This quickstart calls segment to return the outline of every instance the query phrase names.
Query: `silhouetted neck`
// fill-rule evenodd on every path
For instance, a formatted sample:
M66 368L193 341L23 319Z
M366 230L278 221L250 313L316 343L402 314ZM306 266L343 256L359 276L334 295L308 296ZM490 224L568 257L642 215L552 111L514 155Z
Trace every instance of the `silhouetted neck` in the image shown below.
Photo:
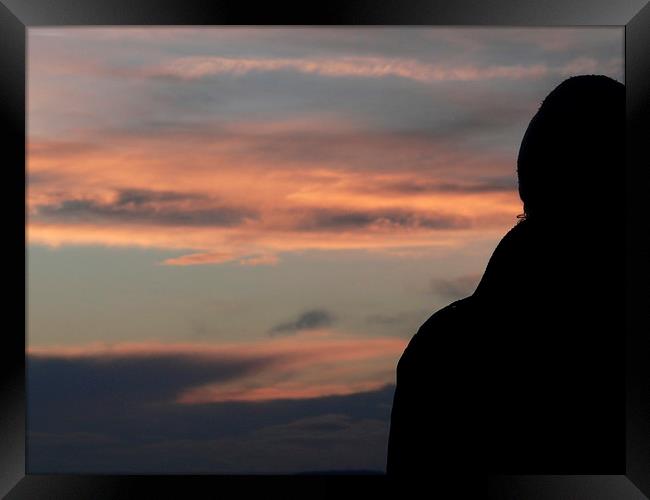
M516 297L526 293L541 280L552 279L550 275L541 272L542 269L550 268L552 273L558 268L550 264L560 258L553 242L561 231L557 231L559 225L547 219L537 218L527 218L518 222L500 241L489 261L485 272L473 296L489 296L495 298L506 296ZM561 241L556 244L562 245Z

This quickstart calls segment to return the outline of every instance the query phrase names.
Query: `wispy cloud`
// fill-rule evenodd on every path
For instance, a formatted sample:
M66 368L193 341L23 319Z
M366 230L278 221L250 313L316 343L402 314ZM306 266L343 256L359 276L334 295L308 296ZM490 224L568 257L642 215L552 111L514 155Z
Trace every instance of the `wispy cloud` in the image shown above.
M320 309L312 309L302 313L295 319L278 324L271 328L269 332L272 336L277 335L282 335L291 334L306 330L311 330L324 327L328 327L334 323L336 319L332 313L326 310Z
M454 65L446 63L432 64L414 59L398 58L346 56L335 58L234 58L215 56L191 56L175 59L143 71L144 76L170 77L185 80L196 80L211 76L224 75L243 76L253 72L295 71L301 73L333 78L373 78L398 77L425 83L483 81L503 79L515 80L540 78L552 75L567 76L582 73L591 73L597 70L601 65L600 61L589 57L579 57L560 65L550 66L544 63L501 65L480 65L476 64ZM609 62L608 70L622 61Z
M391 76L409 79L421 82L452 81L472 81L494 79L516 79L541 77L549 73L549 68L542 64L524 65L464 66L438 65L423 63L416 60L366 57L315 58L311 59L293 58L260 59L254 58L230 58L215 56L191 56L173 60L145 71L146 76L163 76L191 80L222 74L241 76L253 72L284 71L288 70L328 77L352 77L375 78Z

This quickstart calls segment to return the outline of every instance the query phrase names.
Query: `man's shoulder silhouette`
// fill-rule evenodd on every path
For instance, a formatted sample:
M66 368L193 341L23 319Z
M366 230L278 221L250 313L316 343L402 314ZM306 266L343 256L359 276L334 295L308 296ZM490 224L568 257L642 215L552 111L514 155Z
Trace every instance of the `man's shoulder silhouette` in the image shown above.
M449 328L456 324L465 323L468 318L473 305L473 299L471 296L456 301L446 306L432 314L419 328L407 346L398 366L398 371L401 364L405 369L411 359L415 360L423 354L422 349L432 348L437 344L446 344L453 340L456 340L456 336L450 335Z
M431 473L431 464L435 462L439 474L448 474L454 472L455 455L464 449L452 429L460 424L467 416L465 405L467 390L471 390L468 378L472 371L467 365L473 363L464 347L471 340L472 332L469 322L473 316L474 298L468 297L457 301L437 311L420 327L407 346L398 364L397 371L397 386L391 419L391 435L389 441L389 458L387 469L392 475ZM418 442L418 449L414 449L410 444Z

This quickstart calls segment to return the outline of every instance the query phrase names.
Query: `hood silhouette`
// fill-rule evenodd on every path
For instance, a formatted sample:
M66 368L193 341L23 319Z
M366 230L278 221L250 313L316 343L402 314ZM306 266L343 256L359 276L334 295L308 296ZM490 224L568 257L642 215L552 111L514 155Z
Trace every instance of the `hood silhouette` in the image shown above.
M613 170L621 159L624 142L625 88L621 83L604 76L576 76L564 81L549 94L528 126L521 145L517 163L520 195L527 215L532 216L558 219L562 217L580 215L587 219L596 212L602 213L607 207L607 203L603 203L612 187Z

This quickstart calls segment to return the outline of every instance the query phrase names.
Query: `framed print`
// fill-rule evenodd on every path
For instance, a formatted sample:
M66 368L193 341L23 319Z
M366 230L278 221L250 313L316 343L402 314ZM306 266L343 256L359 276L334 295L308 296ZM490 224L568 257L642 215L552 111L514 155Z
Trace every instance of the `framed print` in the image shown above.
M641 0L615 4L582 0L539 2L340 2L285 10L231 2L0 0L3 146L8 183L8 322L2 354L0 493L8 498L79 498L202 497L224 489L245 493L259 487L286 495L401 494L418 486L446 497L529 498L642 499L650 494L650 437L648 281L646 139L650 123L649 7ZM569 228L588 224L598 243L582 251L555 234L567 267L529 266L549 278L549 302L592 302L571 329L587 324L585 340L572 347L560 336L534 348L546 360L542 379L563 393L563 414L541 404L542 397L516 385L517 401L495 394L533 365L514 348L489 343L491 309L472 309L470 328L486 328L480 344L438 337L434 351L447 354L436 363L446 392L442 411L453 401L469 401L465 436L425 442L444 451L414 476L391 475L391 456L405 433L389 427L401 417L396 389L417 329L484 290L495 260L492 253L511 226L527 227L535 208L525 176L526 155L542 158L530 133L551 90L577 75L601 75L625 100L625 158L616 159L605 183L580 182L586 193L553 200ZM561 146L537 162L549 173L546 187L567 182L571 174L554 168L579 135L605 159L609 132L571 128L568 113L545 133ZM525 400L542 421L560 418L588 429L561 437L541 427L532 441L475 437L486 424L497 436L519 428ZM487 399L478 379L456 373L483 353L499 351L517 367L490 386ZM595 370L579 385L561 388L560 362L581 367L587 358ZM602 394L602 411L582 415L588 385ZM554 456L552 443L574 439L584 447L573 456ZM610 348L588 350L600 323ZM431 387L426 385L406 425L423 412ZM587 106L591 123L607 112L605 101ZM544 457L524 459L529 444L549 447ZM539 316L527 328L550 331L554 322ZM487 461L492 467L469 474L463 464ZM530 293L506 298L521 312ZM528 278L520 265L512 280L519 286ZM571 205L571 199L597 200L598 206ZM423 461L409 448L411 468ZM578 107L580 89L565 105ZM486 379L504 367L498 360Z

